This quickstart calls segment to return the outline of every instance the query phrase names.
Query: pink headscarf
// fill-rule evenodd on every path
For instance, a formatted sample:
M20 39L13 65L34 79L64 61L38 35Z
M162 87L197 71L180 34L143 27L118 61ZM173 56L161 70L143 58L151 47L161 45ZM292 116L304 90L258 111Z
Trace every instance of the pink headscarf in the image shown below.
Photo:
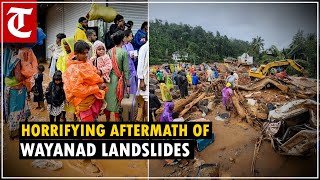
M97 67L97 69L101 71L102 73L101 77L103 77L109 84L110 80L110 77L109 77L112 67L112 62L109 56L106 52L106 48L104 43L98 40L93 44L94 48L94 51L95 57L92 57L88 63L92 64ZM105 51L105 54L99 57L98 58L97 51L97 50L99 46L100 46L104 47ZM97 64L94 63L95 59L97 60L96 62Z
M106 47L104 43L98 40L96 41L95 41L93 45L94 47L94 54L97 58L97 49L99 46L103 46L105 50L105 54L107 50L106 51Z

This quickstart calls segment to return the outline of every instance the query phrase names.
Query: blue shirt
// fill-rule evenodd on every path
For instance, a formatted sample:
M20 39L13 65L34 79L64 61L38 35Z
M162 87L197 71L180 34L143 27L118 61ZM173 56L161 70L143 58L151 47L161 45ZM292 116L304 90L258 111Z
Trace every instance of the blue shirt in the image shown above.
M134 38L134 45L133 43L134 47L134 50L139 50L140 48L147 40L147 32L146 32L141 29L139 29L135 35ZM145 38L146 40L145 42L141 42L140 40L142 39Z

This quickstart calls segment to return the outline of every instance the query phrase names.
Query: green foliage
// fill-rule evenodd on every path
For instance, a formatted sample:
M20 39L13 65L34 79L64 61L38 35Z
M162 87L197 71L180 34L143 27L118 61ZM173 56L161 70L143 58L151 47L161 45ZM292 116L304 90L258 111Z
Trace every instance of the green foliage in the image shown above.
M257 36L256 38L253 38L251 43L250 44L249 55L252 55L255 61L256 60L261 60L261 54L262 56L261 51L265 50L264 49L264 39L260 38L262 37Z
M176 51L184 51L188 53L188 62L199 64L203 62L222 62L225 57L232 57L236 58L246 52L254 58L254 64L263 64L274 61L285 59L301 59L305 61L301 64L299 61L298 63L304 67L309 77L315 78L317 73L317 40L315 34L309 34L305 35L303 31L299 30L294 36L291 43L288 48L280 50L274 45L265 50L264 47L264 40L262 37L258 36L252 39L252 42L229 38L218 31L215 33L211 32L207 32L199 26L193 27L186 24L179 24L164 22L158 19L150 22L150 64L172 63L172 53ZM297 73L296 71L292 70L292 73ZM291 73L291 69L289 68L289 72Z
M301 59L296 61L298 62L298 63L304 67L307 72L308 76L311 77L316 78L317 74L317 39L315 34L306 34L306 36L302 30L298 30L298 31L293 38L289 48L283 50L284 54L285 54L286 58L295 59Z
M199 64L205 61L212 62L222 62L224 58L231 56L236 58L249 50L250 46L249 42L244 41L236 39L230 39L226 36L221 34L217 31L215 36L212 32L207 32L199 26L193 27L189 25L185 24L179 24L164 22L161 20L150 21L150 64L157 64L166 60L172 59L172 53L176 51L184 51L188 53L188 61L194 63Z

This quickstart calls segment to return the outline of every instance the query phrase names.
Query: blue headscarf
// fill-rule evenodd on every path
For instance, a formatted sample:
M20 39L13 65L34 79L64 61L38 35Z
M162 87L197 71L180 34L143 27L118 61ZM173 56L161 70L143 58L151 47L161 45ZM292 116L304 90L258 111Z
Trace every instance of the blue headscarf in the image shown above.
M37 28L37 45L42 45L43 44L43 40L47 37L46 36L42 29L41 28Z
M195 72L194 75L192 77L192 85L197 85L199 82L198 78Z
M43 40L47 37L46 36L45 34L41 28L37 28L37 41L34 45L33 43L32 46L27 45L26 48L32 48L37 45L42 45L43 44Z

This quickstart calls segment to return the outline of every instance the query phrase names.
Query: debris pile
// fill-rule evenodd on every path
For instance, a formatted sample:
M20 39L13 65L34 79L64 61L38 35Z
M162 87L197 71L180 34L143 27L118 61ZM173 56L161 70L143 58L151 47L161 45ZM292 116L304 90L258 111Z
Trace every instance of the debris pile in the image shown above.
M254 176L254 168L255 162L261 143L265 140L269 140L274 150L280 154L287 155L302 156L310 154L316 146L317 106L316 98L317 92L317 80L303 77L286 76L279 78L275 76L267 76L262 79L258 79L250 78L248 74L249 66L235 66L218 63L219 74L219 78L213 80L211 83L207 82L205 71L201 72L196 72L201 83L197 88L189 87L189 95L184 98L180 98L180 94L179 87L175 86L171 91L173 98L174 108L174 112L178 113L185 121L213 116L215 120L224 121L245 122L249 124L262 134L257 142L251 169ZM232 102L234 107L229 112L224 109L222 103L222 96L221 92L226 83L225 76L230 70L235 71L239 77L238 85L233 90ZM150 83L150 88L155 88L156 94L161 101L161 94L159 90L158 82L154 76L151 76ZM179 176L187 176L191 174L188 169L183 169L179 172L177 167L175 172L170 175L174 177ZM159 120L164 108L162 107L156 111L156 119ZM203 171L197 173L199 177L211 173ZM210 166L200 166L199 167L206 168Z

